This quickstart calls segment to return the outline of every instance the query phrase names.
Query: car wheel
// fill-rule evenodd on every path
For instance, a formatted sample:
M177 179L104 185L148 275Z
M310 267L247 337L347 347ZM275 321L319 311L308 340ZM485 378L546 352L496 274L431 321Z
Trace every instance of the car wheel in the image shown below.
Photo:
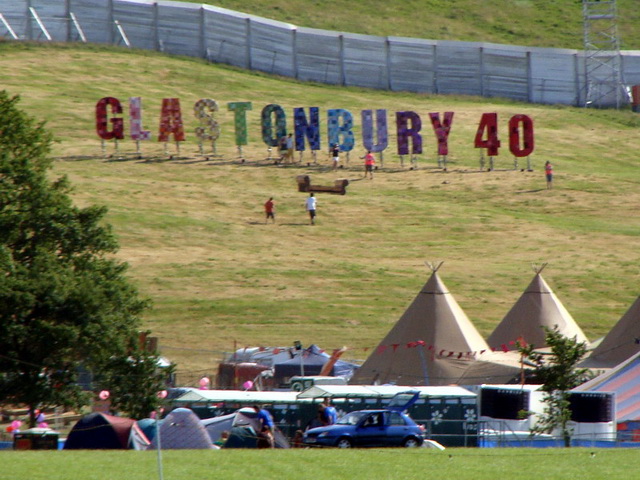
M348 438L340 438L337 443L336 446L339 448L351 448L354 446L353 445L352 441Z
M403 447L409 448L413 448L421 446L419 440L414 437L410 437L410 438L405 439L403 443Z

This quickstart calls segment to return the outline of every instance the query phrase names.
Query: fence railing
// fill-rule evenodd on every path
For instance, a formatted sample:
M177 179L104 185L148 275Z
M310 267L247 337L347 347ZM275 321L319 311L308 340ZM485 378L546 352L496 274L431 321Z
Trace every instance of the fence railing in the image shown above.
M303 80L329 84L437 94L459 94L509 98L530 103L580 105L586 103L585 58L583 51L563 49L537 48L473 42L440 41L397 37L382 37L312 29L201 4L143 0L0 0L0 36L15 40L104 43L198 57L208 60ZM621 57L623 83L629 85L640 84L640 51L623 51ZM610 99L602 98L600 107L615 105L615 95ZM600 80L590 76L591 87Z

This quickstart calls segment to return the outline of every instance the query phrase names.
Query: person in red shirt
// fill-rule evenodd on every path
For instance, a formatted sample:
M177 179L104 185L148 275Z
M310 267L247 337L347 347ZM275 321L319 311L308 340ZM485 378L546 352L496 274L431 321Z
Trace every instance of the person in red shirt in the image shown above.
M364 158L365 162L365 178L367 177L367 173L369 174L369 178L373 180L373 172L375 164L375 158L371 151L367 151L367 153Z
M271 218L274 224L275 222L275 216L274 209L275 205L273 199L273 197L270 197L268 201L264 203L265 212L266 216L265 223L267 223L269 218Z
M553 168L550 162L548 160L545 164L545 172L547 183L547 189L551 189L552 188L553 174Z

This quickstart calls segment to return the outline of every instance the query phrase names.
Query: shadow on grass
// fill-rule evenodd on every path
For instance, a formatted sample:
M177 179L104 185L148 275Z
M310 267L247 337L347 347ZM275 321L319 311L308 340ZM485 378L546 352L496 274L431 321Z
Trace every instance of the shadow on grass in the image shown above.
M302 222L294 223L296 222L278 223L276 222L275 224L270 222L268 224L264 222L256 221L251 221L247 222L248 225L269 226L304 226L311 225L307 222Z

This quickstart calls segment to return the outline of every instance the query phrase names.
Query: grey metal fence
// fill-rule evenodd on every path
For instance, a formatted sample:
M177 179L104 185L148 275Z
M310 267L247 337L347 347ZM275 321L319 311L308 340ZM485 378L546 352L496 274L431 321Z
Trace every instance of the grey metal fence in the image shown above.
M444 94L460 94L508 98L526 102L548 104L585 105L586 95L584 53L580 50L537 48L475 42L439 41L397 37L379 37L306 28L212 6L191 3L143 0L0 0L0 35L8 39L67 42L78 41L124 45L136 48L158 50L171 54L186 55L303 80L330 84L402 91ZM630 85L640 84L640 51L622 51L621 58L623 84ZM609 102L605 97L603 106L616 105L613 95Z

